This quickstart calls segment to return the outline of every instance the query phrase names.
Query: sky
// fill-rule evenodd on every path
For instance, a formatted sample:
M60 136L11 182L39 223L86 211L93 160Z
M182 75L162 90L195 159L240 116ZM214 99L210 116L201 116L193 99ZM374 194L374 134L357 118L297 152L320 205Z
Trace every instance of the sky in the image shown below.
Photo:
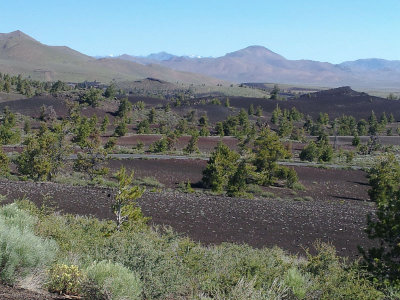
M290 0L273 1L265 0L200 0L147 0L135 1L72 0L66 1L50 0L0 0L0 32L4 33L16 30L20 30L47 45L65 45L89 55L118 55L122 54L143 55L164 51L178 55L220 56L253 45L261 45L289 59L309 59L336 63L363 58L382 58L400 61L400 0L304 0L300 1Z

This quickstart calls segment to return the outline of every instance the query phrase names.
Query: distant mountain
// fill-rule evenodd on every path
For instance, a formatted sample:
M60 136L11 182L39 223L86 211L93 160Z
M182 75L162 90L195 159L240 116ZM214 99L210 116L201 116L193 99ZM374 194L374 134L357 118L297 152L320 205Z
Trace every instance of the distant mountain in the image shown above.
M400 61L390 61L379 59L369 59L346 62L336 65L331 63L308 60L289 60L282 56L262 46L251 46L241 50L226 54L225 56L214 58L200 58L182 57L170 55L168 59L160 60L156 60L148 58L140 60L136 57L126 55L119 58L134 61L144 64L156 63L176 70L192 72L214 77L229 81L238 82L272 82L294 84L301 84L325 86L332 86L351 85L357 87L400 87Z
M212 84L212 86L223 81L202 75L178 71L156 64L147 64L145 65L114 58L105 58L97 59L83 54L70 48L63 46L50 46L42 44L31 37L20 31L16 31L9 33L0 33L0 72L14 74L22 74L40 80L60 80L76 82L86 80L108 82L114 79L118 81L137 80L150 77L176 83Z
M369 71L393 71L400 72L400 60L387 60L375 58L370 58L372 59L361 59L353 61L349 61L341 63L340 66L346 67L352 69L352 70Z

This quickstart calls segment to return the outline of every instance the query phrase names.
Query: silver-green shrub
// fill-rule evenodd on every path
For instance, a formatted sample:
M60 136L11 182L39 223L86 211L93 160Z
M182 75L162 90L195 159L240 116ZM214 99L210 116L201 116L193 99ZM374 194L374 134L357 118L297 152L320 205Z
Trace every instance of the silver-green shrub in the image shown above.
M0 208L0 280L5 283L12 284L17 278L25 276L34 269L48 264L53 261L57 249L56 244L52 241L41 238L34 234L33 227L37 219L31 216L27 213L17 208L16 203Z
M94 262L87 270L87 281L86 286L84 289L85 299L102 299L123 300L128 299L130 300L141 299L142 291L142 284L138 276L127 268L120 264L107 261L103 261L99 262Z

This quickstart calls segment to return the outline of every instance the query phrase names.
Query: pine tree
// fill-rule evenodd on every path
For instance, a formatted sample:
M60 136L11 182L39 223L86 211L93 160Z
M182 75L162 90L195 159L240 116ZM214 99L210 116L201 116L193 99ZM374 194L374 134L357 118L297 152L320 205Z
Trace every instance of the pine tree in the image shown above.
M254 115L255 113L254 107L253 104L250 104L249 108L248 109L248 115Z
M199 136L197 132L193 133L195 134L192 134L191 138L188 143L189 144L185 147L184 152L191 154L193 153L197 153L199 152L198 143Z
M100 131L101 133L105 133L110 122L108 116L106 115L103 119L102 123L101 124Z
M369 172L369 182L371 186L369 193L371 200L376 203L376 217L368 215L366 232L369 238L375 240L379 240L379 245L366 250L360 247L359 249L363 256L368 270L376 276L382 281L384 280L399 281L400 279L400 216L400 188L399 184L400 180L400 165L394 155L390 154L379 161Z
M209 159L206 167L203 172L203 176L202 181L205 186L211 189L216 192L222 192L226 187L228 183L229 178L235 173L237 167L236 164L239 158L239 154L234 151L230 150L228 146L220 142L214 151L211 155Z
M140 198L144 193L144 189L138 186L132 185L134 173L132 172L129 176L126 172L126 168L122 167L116 174L116 177L118 181L118 190L112 205L112 209L116 217L117 230L121 230L121 226L125 223L129 221L129 218L138 207L137 206L136 200Z

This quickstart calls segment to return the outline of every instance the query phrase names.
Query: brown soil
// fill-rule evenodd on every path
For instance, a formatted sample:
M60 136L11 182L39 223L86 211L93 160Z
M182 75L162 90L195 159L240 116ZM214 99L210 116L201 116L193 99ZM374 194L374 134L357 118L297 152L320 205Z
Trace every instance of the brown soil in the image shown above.
M20 288L16 287L12 287L0 284L0 299L3 300L37 300L58 299L64 299L59 297L41 294L35 292Z

